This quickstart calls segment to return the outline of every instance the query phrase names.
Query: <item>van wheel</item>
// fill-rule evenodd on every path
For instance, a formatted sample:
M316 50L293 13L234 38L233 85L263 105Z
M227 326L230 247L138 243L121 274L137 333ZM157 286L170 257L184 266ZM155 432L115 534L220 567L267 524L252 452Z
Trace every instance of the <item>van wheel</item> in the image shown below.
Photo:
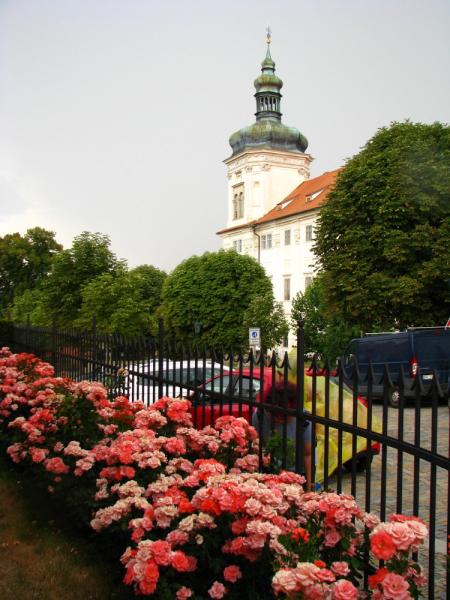
M389 391L388 396L388 402L391 407L399 409L400 399L399 390L397 386L392 386Z

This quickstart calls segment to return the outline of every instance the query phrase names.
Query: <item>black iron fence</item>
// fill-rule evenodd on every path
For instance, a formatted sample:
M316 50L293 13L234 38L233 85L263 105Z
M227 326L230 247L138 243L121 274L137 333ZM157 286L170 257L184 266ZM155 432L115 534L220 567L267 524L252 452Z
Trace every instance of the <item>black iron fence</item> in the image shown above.
M186 345L165 339L162 320L157 339L98 334L94 320L92 330L86 332L57 330L55 323L52 329L18 325L14 327L14 352L31 352L54 365L56 376L102 381L115 391L126 395L133 401L142 400L147 406L162 396L189 397L195 427L211 426L222 415L242 416L259 428L261 440L264 436L264 418L269 420L269 429L277 429L280 433L278 448L274 447L271 462L263 467L262 444L260 444L260 468L290 468L300 472L305 471L312 484L320 483L322 488L353 495L367 512L374 512L384 521L391 512L418 516L429 526L429 546L417 557L428 569L428 599L450 598L450 588L446 559L448 537L450 533L450 460L449 411L436 373L431 385L424 390L419 370L413 385L414 397L412 401L405 398L406 383L402 371L393 378L386 365L381 381L384 390L383 399L375 399L373 394L374 376L370 367L367 376L367 396L361 399L357 393L359 376L357 364L354 369L352 390L345 385L342 364L333 371L328 363L320 369L315 360L306 368L304 360L304 336L302 324L298 328L297 349L279 360L274 352L269 358L236 348L210 348ZM394 384L399 388L399 408L389 406L388 393ZM308 430L312 430L311 447L305 442ZM310 475L308 469L308 455L312 455ZM294 380L295 388L288 386Z

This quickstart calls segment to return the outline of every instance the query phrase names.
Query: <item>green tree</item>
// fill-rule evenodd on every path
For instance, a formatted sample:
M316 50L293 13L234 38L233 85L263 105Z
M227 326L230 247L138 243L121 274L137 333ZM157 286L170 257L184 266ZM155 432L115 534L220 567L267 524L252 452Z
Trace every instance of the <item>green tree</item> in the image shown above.
M5 317L7 308L13 301L27 290L33 290L38 287L49 273L54 256L62 250L62 246L54 239L55 233L38 227L27 230L23 237L18 233L8 234L0 238L0 310Z
M97 233L84 232L75 238L71 248L60 252L53 260L51 271L42 286L40 313L41 324L50 325L55 314L59 328L73 327L83 300L82 291L84 286L99 276L107 273L112 274L127 267L125 261L119 260L110 249L110 241L108 236Z
M411 326L430 326L444 324L449 316L450 240L450 127L436 122L432 125L416 124L407 121L381 128L358 155L349 160L337 179L334 187L320 211L316 232L315 252L321 269L326 272L324 283L327 310L363 330L378 328L387 329Z
M90 329L95 314L98 332L111 333L133 335L155 335L157 330L157 323L154 313L160 302L162 283L167 276L164 272L148 265L143 265L130 271L122 269L114 273L104 273L85 285L81 289L82 301L78 317L74 322L74 326L83 329Z
M226 346L240 344L244 341L242 332L244 312L255 297L273 294L272 285L263 268L256 260L246 255L242 255L233 250L221 250L214 253L207 252L201 256L193 256L177 266L164 283L163 294L162 313L167 331L178 340L195 341L194 324L198 319L201 325L200 340L205 343Z
M154 313L160 305L162 301L162 291L163 285L167 277L167 273L151 265L144 264L134 268L129 272L138 275L137 284L140 300L148 302L148 308L151 313Z
M291 324L293 330L297 331L297 321L301 319L304 323L305 339L305 355L316 354L320 362L328 357L332 363L341 355L348 342L359 334L358 329L345 323L340 317L334 314L328 315L326 311L326 306L324 301L325 291L323 283L324 273L320 273L314 277L304 293L298 292L292 301Z
M289 332L289 327L284 312L283 306L281 302L276 302L273 293L255 296L250 302L243 314L243 323L242 338L246 347L248 343L248 329L252 327L260 327L261 342L262 346L269 349L281 344L284 338Z
M32 290L25 290L25 292L19 296L15 297L13 304L10 307L10 314L11 320L15 323L26 323L29 315L31 325L39 325L43 323L45 318L43 314L43 294L41 290L36 288Z

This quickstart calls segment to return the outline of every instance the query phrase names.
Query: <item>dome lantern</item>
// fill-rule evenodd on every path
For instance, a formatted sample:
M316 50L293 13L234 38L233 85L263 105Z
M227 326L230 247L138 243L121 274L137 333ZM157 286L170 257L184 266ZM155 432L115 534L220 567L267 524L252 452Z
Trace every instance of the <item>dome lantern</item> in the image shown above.
M284 125L281 121L282 114L280 109L281 95L280 91L283 85L282 80L275 75L275 64L270 53L270 29L268 29L267 50L265 58L261 64L261 75L254 81L256 104L256 121L253 125L245 127L232 135L229 141L234 155L248 149L255 149L264 148L288 151L298 153L304 153L308 145L307 139L295 128Z

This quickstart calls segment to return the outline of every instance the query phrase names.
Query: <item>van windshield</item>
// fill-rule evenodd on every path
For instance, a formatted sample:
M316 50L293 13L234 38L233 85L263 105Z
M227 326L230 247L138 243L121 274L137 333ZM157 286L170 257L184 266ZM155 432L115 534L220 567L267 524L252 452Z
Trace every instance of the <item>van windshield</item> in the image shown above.
M356 351L356 345L357 344L353 343L349 345L345 351L344 356L344 366L348 366L354 363Z

